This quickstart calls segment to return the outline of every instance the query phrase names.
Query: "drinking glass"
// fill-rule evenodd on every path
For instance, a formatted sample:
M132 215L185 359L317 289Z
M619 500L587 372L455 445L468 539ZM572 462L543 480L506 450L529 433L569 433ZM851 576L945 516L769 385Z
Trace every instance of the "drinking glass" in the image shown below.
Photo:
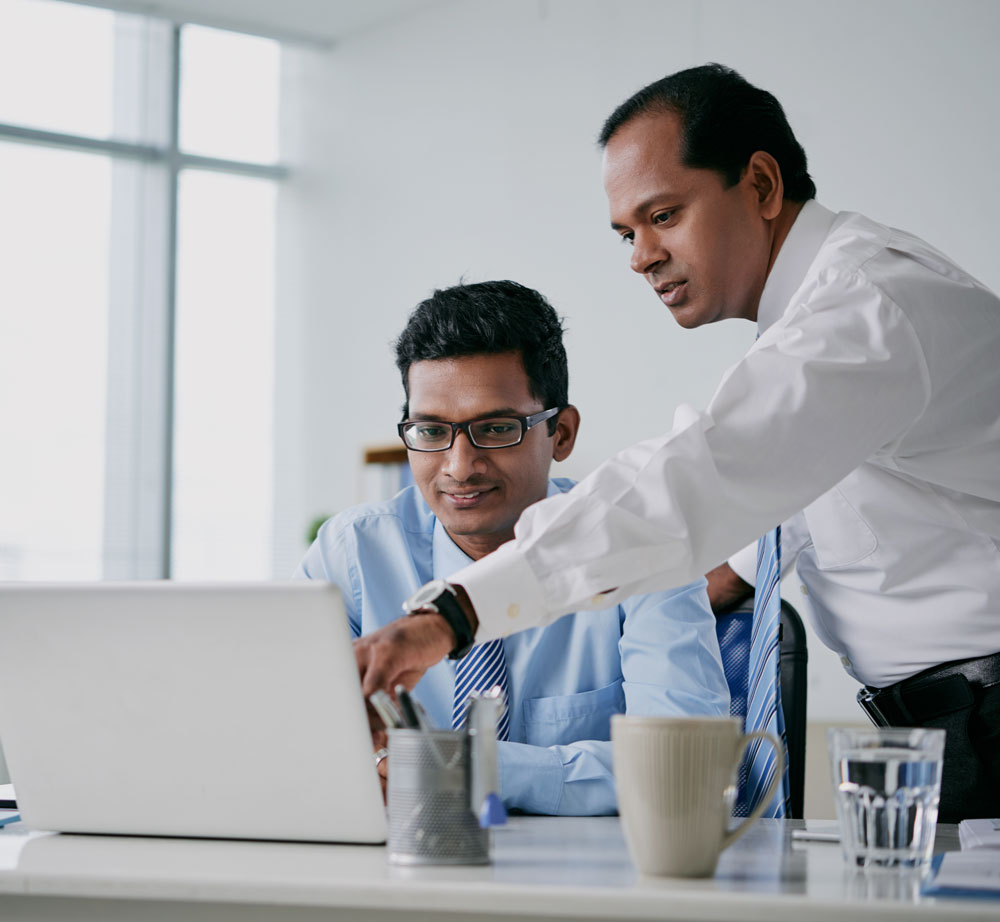
M832 777L843 852L846 861L855 867L924 868L929 864L933 848L939 801L945 730L917 728L874 728L858 729L834 728L827 731Z

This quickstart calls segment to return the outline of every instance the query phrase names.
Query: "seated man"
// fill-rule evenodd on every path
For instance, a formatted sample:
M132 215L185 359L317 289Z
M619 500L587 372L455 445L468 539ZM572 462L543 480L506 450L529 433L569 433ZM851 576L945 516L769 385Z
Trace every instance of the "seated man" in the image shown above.
M407 446L415 484L384 503L354 507L325 522L296 575L332 581L342 589L354 636L368 633L403 615L401 603L428 580L447 576L513 538L515 521L529 504L572 488L572 481L548 478L551 462L564 460L573 449L580 416L567 399L568 375L560 321L549 303L538 293L508 280L441 289L415 309L395 347L406 398L400 432ZM461 725L466 697L475 680L463 672L482 655L479 678L506 688L508 707L498 723L501 796L508 807L532 813L578 815L615 813L616 801L611 768L610 719L612 714L728 715L729 697L704 579L683 588L634 598L601 612L568 615L548 626L495 641L493 651L474 650L461 660L445 660L428 670L412 692L439 728Z

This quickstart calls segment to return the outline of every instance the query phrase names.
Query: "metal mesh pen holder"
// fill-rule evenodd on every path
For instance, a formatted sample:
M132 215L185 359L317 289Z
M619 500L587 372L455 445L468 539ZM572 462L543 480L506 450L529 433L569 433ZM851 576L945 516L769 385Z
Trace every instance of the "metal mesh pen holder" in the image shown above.
M466 731L406 729L389 730L388 817L388 859L395 864L487 864L490 860L491 830L481 828L470 806L470 741Z

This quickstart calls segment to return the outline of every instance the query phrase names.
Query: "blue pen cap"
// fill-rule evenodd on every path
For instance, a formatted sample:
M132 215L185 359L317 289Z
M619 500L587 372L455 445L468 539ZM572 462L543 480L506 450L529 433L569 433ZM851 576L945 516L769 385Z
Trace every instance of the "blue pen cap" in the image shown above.
M479 824L482 829L505 824L507 820L507 813L502 801L496 792L491 792L484 799L479 814Z

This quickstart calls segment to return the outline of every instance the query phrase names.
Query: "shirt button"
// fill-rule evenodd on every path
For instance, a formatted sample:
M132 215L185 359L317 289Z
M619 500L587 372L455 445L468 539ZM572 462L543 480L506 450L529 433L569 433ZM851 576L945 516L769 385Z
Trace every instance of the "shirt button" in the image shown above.
M846 655L842 655L840 658L842 664L845 669L849 669L852 665L850 659Z
M516 619L520 613L520 607L518 603L512 603L508 605L506 612L507 616L512 619Z
M807 596L809 594L808 591L807 587L803 584L801 584L799 588L800 588L800 591L803 596Z

